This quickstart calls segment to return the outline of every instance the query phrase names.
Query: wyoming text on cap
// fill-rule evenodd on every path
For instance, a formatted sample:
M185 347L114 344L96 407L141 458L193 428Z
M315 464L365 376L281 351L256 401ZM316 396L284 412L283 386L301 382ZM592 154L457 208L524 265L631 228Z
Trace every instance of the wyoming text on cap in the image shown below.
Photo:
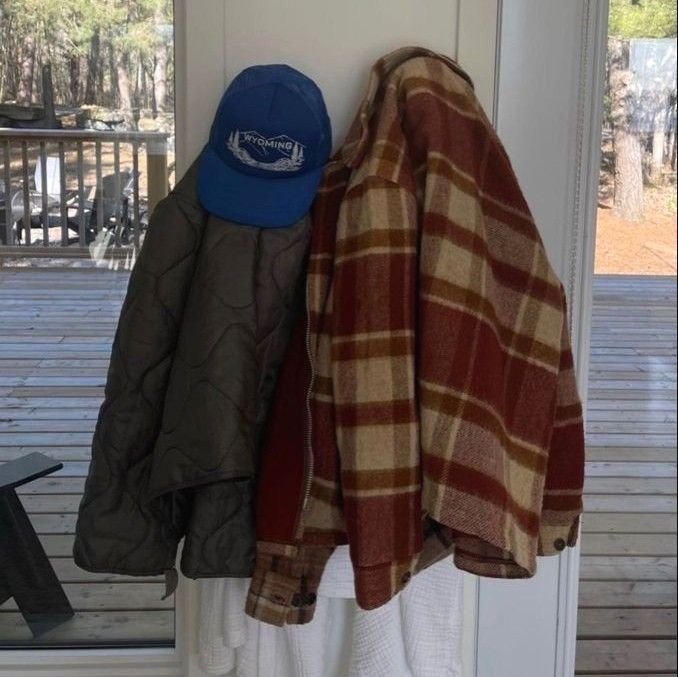
M207 212L234 222L264 227L282 227L294 224L309 210L319 184L324 166L331 152L331 126L321 91L311 79L288 65L261 65L245 69L233 80L221 99L211 130L209 142L202 153L198 178L198 195Z

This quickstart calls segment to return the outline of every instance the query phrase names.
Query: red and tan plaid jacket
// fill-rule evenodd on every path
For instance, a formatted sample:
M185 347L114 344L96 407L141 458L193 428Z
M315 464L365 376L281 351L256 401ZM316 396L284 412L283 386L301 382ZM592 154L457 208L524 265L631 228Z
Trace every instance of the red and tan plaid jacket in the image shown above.
M576 543L582 503L584 448L581 406L575 383L563 287L554 273L503 147L476 99L469 78L450 60L422 49L406 47L383 58L373 68L366 97L344 146L327 168L315 205L307 289L307 315L298 325L280 374L265 445L257 501L258 552L247 604L247 613L271 624L302 623L312 618L317 586L327 558L336 544L349 543L359 606L370 609L386 603L417 572L453 551L456 566L479 575L506 578L533 576L538 554L554 554Z

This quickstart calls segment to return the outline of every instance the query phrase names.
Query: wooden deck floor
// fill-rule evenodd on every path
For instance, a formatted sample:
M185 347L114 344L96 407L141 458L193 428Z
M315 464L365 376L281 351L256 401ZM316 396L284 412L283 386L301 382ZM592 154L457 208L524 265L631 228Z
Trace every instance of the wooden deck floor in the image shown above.
M588 423L588 474L583 546L577 673L583 675L675 675L676 597L676 278L596 278ZM65 463L60 475L34 482L21 496L75 608L76 618L43 638L42 644L173 643L174 615L171 600L161 601L161 580L87 574L76 568L70 556L75 515L87 468L91 435L102 395L111 342L128 274L105 270L0 268L0 463L37 449ZM30 643L30 637L11 601L0 607L0 645Z
M0 463L38 450L65 463L61 473L29 484L21 492L21 498L76 612L75 618L41 638L39 645L174 644L173 599L161 600L164 589L162 580L89 574L75 567L71 555L75 518L89 461L91 437L103 392L111 342L127 281L127 273L86 269L22 269L0 268ZM0 646L34 644L12 600L0 606Z
M676 675L676 277L597 276L595 280L591 360L587 420L587 478L583 527L577 664L577 675L639 676Z

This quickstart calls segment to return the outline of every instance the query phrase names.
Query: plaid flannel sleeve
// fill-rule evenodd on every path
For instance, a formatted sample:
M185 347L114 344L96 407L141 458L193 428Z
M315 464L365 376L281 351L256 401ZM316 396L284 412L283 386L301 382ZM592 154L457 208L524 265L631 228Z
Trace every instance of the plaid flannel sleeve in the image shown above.
M582 508L582 499L584 476L585 452L584 427L581 402L578 394L567 322L567 313L564 308L561 338L561 357L557 388L557 396L542 506L539 539L539 555L556 555L567 547L576 545ZM565 298L563 290L563 303L565 307Z

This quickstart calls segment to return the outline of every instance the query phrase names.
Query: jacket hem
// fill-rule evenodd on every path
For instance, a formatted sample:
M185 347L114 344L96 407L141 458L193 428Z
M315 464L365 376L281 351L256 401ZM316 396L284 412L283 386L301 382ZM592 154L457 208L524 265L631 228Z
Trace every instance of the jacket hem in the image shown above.
M147 576L164 576L166 572L175 566L174 562L161 569L145 570L146 571L118 567L98 566L86 565L74 558L74 561L78 568L91 573L97 573L144 577Z
M225 573L224 571L207 573L205 572L188 572L182 569L181 571L184 576L192 580L199 580L219 578L232 578L236 579L245 578L250 578L253 572L251 567L247 571L237 572L230 571Z
M530 578L535 574L539 523L539 512L535 513L535 525L521 525L510 515L502 513L495 514L495 507L480 496L473 496L455 488L435 485L424 494L424 505L431 504L437 507L429 513L429 519L438 525L437 530L441 530L454 549L456 566L473 574L495 578ZM491 518L479 519L479 515L489 515Z
M254 480L254 474L251 468L246 471L242 470L218 471L193 479L151 489L150 484L144 502L148 503L169 493L198 487L223 481Z

